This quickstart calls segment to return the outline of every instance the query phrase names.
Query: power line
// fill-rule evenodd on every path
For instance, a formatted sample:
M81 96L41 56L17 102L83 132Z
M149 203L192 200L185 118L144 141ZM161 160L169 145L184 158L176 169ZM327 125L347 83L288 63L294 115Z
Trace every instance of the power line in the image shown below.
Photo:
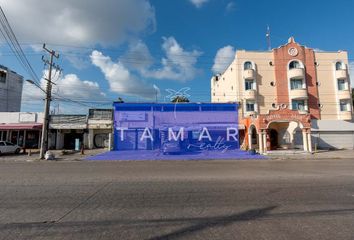
M37 84L41 84L39 78L32 67L22 49L11 27L3 10L0 5L0 21L2 28L0 30L2 34L10 48L16 56L24 68L29 74Z

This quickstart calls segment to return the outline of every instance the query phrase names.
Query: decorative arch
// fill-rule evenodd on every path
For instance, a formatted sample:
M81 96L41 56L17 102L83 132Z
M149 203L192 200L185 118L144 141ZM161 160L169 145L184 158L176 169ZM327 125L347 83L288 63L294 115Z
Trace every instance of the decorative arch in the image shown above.
M251 69L255 70L255 63L252 61L244 61L243 66L243 70L247 70Z
M299 69L299 68L303 69L305 68L303 62L297 59L293 60L291 60L289 61L287 67L288 65L288 70L293 69Z
M335 69L338 70L345 70L346 69L346 65L341 61L337 61L335 64Z
M256 128L255 124L251 124L249 127L248 132L248 141L249 149L255 149L258 145L259 144L258 141L258 135L257 126Z

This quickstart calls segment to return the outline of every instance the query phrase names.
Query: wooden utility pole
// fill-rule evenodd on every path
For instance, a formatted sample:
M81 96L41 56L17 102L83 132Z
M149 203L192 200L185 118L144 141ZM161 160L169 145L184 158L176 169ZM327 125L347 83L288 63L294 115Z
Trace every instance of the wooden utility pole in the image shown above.
M42 130L41 142L40 155L40 159L44 159L45 152L48 150L48 136L49 118L49 114L51 98L52 83L53 85L52 78L52 72L53 68L59 69L58 68L54 63L53 61L55 56L58 60L59 56L60 55L53 50L49 50L46 46L47 45L43 44L43 49L48 52L50 56L50 60L49 61L44 59L44 56L42 59L45 63L49 65L49 68L48 79L44 79L47 81L46 90L46 94L44 112L44 118Z

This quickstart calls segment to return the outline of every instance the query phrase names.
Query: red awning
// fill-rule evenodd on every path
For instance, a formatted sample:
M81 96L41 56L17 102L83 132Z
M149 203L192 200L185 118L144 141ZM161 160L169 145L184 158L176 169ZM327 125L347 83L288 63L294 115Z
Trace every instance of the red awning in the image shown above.
M24 124L0 124L0 130L29 130L38 129L38 130L42 128L42 124L40 123L28 124L22 123Z

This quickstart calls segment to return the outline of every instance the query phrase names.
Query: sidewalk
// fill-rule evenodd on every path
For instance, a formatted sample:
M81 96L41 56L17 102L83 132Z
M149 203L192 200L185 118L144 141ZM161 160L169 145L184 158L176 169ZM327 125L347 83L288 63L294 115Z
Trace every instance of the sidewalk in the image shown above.
M354 159L354 150L318 150L317 152L309 153L303 151L297 150L296 151L292 150L281 150L277 151L272 151L268 153L267 157L274 159L284 160L291 159L295 160L304 159Z
M320 150L315 153L307 153L302 151L284 150L278 151L273 151L268 154L263 161L268 159L271 160L299 160L303 159L305 160L334 159L354 159L354 150L330 150L332 151L324 150ZM51 161L84 161L91 156L95 156L102 153L108 152L108 149L96 149L92 150L85 150L84 155L79 152L71 151L70 150L63 152L63 150L51 150L55 155L55 160ZM39 151L32 152L31 156L28 156L28 150L26 154L20 154L16 155L12 154L2 155L0 157L0 162L4 161L9 162L26 162L47 161L45 160L39 160Z
M54 153L55 157L55 160L50 160L53 161L81 161L90 156L94 156L101 153L109 151L106 149L94 149L92 150L85 150L83 155L79 152L81 151L65 150L50 150L50 152ZM39 157L39 150L32 150L30 156L29 153L29 149L28 151L27 149L26 154L5 154L0 156L0 162L2 161L13 162L27 162L44 161L48 161L46 160L40 160Z

